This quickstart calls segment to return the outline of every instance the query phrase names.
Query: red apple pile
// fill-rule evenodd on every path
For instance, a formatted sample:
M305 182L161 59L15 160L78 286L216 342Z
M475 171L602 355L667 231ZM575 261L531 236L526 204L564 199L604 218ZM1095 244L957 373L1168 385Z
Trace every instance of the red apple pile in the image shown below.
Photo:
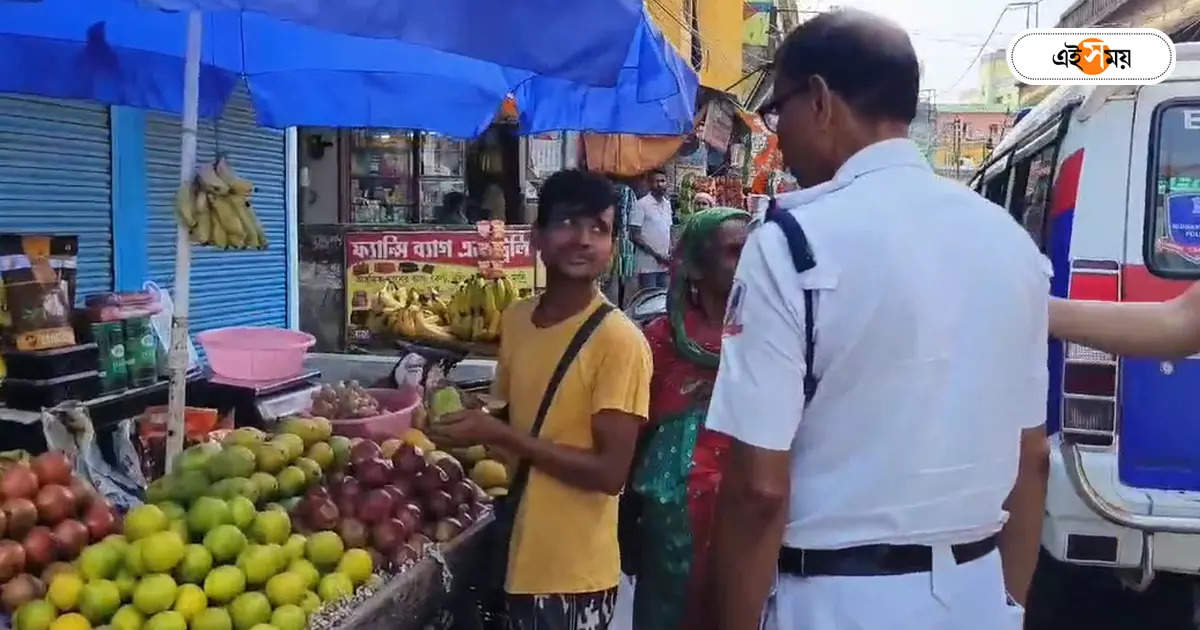
M74 560L85 546L104 538L115 530L116 517L112 508L89 483L73 475L70 460L60 452L50 452L38 456L29 463L12 464L0 474L0 580L4 587L6 607L8 591L25 591L24 585L38 582L34 575L51 569L56 562ZM23 586L9 588L9 582Z
M394 570L419 557L427 544L452 540L485 513L490 498L471 481L465 478L461 464L447 453L437 451L427 454L412 444L402 444L389 459L384 457L378 444L362 438L351 447L349 464L344 471L330 474L323 485L310 489L292 511L299 530L335 530L348 546L369 549Z

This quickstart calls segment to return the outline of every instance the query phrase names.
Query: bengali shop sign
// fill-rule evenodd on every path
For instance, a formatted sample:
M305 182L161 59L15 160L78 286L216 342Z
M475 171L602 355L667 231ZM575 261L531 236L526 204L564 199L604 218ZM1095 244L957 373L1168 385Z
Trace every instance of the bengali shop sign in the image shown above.
M503 253L490 251L493 243L475 231L410 231L349 233L345 235L346 272L347 336L350 342L365 343L372 338L366 326L366 318L379 290L390 283L397 286L435 289L448 298L462 281L480 272L480 260L496 259L496 264L512 281L522 296L531 294L534 287L535 259L528 227L504 229Z

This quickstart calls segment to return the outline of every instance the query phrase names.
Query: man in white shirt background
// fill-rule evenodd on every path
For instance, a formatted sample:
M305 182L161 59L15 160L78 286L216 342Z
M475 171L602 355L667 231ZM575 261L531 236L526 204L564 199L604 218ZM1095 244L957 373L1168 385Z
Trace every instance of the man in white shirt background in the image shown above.
M779 197L777 211L751 235L741 258L728 310L722 354L706 427L733 436L716 515L713 567L721 630L756 628L765 605L767 627L783 630L1018 630L1038 553L1046 483L1047 314L1050 266L1024 231L1000 208L952 181L937 177L906 131L915 114L919 81L917 58L907 35L892 23L862 11L845 10L816 16L793 31L776 54L774 95L759 112L779 138L785 161L804 188ZM808 401L803 384L810 373L817 386ZM805 338L811 312L813 343Z
M670 262L671 230L673 222L673 214L670 200L667 196L667 177L664 171L656 170L649 175L650 192L635 203L629 215L630 238L636 250L637 289L666 288Z

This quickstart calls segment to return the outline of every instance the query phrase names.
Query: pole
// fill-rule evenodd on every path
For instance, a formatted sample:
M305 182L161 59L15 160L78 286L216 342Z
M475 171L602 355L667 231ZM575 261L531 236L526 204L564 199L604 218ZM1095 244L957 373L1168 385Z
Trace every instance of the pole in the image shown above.
M954 154L954 167L955 179L960 179L961 163L961 119L956 117L954 121L954 136L953 140Z
M168 429L166 445L166 471L171 471L177 455L182 451L185 429L184 415L186 398L187 372L189 364L188 339L190 288L191 245L187 228L179 223L177 230L176 261L174 279L174 310L171 329L171 341L168 359L170 374ZM200 11L190 11L188 18L187 45L186 52L180 166L180 182L185 185L194 178L196 159L200 61L202 26Z

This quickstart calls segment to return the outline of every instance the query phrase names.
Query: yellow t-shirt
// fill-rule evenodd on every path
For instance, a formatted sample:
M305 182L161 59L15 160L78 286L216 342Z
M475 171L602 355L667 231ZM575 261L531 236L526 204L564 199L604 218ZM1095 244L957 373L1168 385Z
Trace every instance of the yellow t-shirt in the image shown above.
M506 591L515 594L561 594L594 592L617 586L620 566L617 532L618 497L572 487L533 467L520 505L510 548ZM647 418L652 359L649 347L639 328L617 310L609 313L580 351L565 374L542 426L539 438L579 448L592 448L592 415L603 410L615 410ZM508 401L509 418L516 429L529 432L551 376L574 334L604 298L598 295L584 311L548 328L537 328L530 320L537 298L515 303L504 312L498 370L493 392Z

